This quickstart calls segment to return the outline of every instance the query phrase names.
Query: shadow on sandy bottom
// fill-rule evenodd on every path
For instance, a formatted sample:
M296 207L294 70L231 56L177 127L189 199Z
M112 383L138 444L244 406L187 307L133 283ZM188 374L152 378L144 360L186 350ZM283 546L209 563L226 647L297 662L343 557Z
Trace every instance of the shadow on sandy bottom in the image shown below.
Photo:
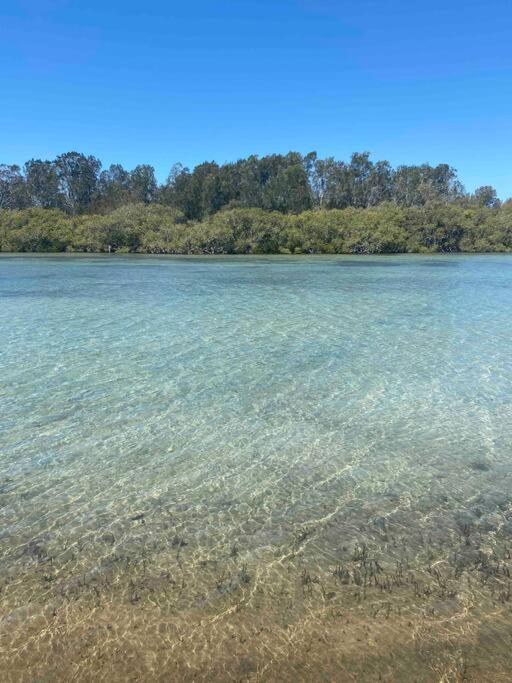
M104 572L91 572L62 584L51 563L40 557L23 579L24 587L40 588L24 606L7 608L4 598L0 633L2 680L9 681L302 681L454 681L510 681L512 633L511 552L505 545L486 554L465 540L454 564L441 558L421 567L377 556L363 544L354 546L340 564L312 567L307 561L308 534L295 535L284 555L269 554L250 567L235 548L224 560L189 561L186 546L173 540L174 555L164 572L160 558L117 563Z

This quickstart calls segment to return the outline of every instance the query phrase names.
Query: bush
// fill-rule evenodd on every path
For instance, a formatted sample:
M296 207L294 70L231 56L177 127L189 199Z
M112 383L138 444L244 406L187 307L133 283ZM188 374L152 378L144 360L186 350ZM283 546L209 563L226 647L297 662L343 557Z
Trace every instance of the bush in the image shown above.
M298 214L284 214L259 208L232 207L218 212L200 222L187 222L181 212L174 208L158 204L126 204L106 215L82 215L72 217L57 209L32 208L19 210L0 210L0 248L4 251L39 251L130 252L178 254L347 253L355 254L457 252L489 252L512 251L512 203L490 207L473 206L455 202L405 209L392 203L385 203L367 209L357 208L308 210Z

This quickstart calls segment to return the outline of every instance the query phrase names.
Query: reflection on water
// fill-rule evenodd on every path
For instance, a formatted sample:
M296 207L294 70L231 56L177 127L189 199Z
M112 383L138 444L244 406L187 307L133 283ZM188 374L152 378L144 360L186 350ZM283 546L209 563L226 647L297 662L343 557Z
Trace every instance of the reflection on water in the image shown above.
M1 437L0 488L0 664L6 681L173 680L510 681L512 633L512 258L507 256L256 258L57 257L1 257L0 262Z

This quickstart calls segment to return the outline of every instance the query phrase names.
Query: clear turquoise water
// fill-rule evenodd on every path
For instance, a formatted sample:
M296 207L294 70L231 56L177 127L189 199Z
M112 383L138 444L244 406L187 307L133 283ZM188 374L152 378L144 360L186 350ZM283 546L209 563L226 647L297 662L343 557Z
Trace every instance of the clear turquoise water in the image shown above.
M143 661L135 654L131 668L146 680L175 666L177 673L234 672L233 676L300 676L292 645L272 646L286 629L307 638L306 615L338 602L363 615L356 572L366 570L366 555L378 560L384 576L402 563L414 578L385 599L402 614L423 624L433 606L448 619L459 613L478 630L486 614L500 609L498 636L488 658L497 662L511 625L506 573L497 572L477 590L485 562L506 565L512 524L512 257L505 255L465 256L193 258L62 256L0 257L0 505L1 635L14 676L91 677L91 658L77 653L84 641L79 624L99 629L103 614L110 624L105 673L112 678L114 651L153 653ZM266 644L254 636L233 648L227 645L220 624L236 611L239 632L269 622L274 634ZM71 653L67 664L51 649L56 630ZM280 674L266 669L284 647L287 659ZM445 570L453 589L443 589L431 566ZM310 657L322 667L329 645L317 646ZM368 589L365 605L382 604L382 593ZM413 582L434 586L432 595L420 595ZM168 651L181 653L165 658L156 644L165 642ZM197 648L198 633L216 646ZM143 614L136 638L130 626ZM27 661L27 650L37 652L36 662ZM425 681L433 671L425 664Z

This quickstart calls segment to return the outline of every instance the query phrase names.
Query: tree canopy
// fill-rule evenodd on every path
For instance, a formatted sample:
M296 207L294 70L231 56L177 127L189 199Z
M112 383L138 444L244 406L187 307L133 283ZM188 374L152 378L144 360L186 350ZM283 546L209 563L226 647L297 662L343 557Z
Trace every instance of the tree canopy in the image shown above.
M159 186L152 165L140 164L130 171L115 163L103 171L100 159L70 150L53 160L30 159L22 168L15 165L0 165L0 209L19 209L36 207L61 209L70 214L107 213L127 203L157 203L178 208L187 219L201 220L226 207L250 207L285 213L298 213L311 209L369 208L389 201L403 207L421 207L433 202L456 202L466 205L494 207L500 203L492 186L479 187L473 194L466 193L453 168L447 164L432 166L428 164L392 167L388 161L372 161L368 152L353 153L349 161L336 160L332 157L322 159L314 152L304 155L297 152L249 157L220 165L213 161L205 161L191 170L178 163L173 166L166 181Z
M318 157L315 152L253 156L223 164L207 160L191 170L178 163L173 166L165 183L158 185L153 167L142 163L130 171L115 163L104 169L98 158L71 151L51 160L31 159L21 168L16 165L0 165L0 249L4 251L120 251L166 253L368 253L471 251L512 251L512 200L502 204L492 186L483 186L467 194L452 166L422 164L393 168L388 161L372 161L368 152L353 153L349 161Z

